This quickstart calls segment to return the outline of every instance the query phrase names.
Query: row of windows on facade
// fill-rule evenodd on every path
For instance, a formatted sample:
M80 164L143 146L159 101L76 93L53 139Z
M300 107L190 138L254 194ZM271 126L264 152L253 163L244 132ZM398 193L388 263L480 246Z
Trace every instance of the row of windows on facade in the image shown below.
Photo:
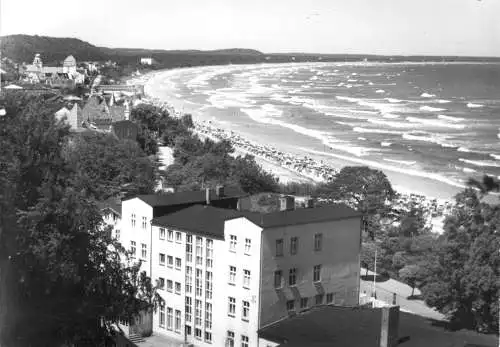
M304 297L299 300L288 300L286 303L286 307L288 311L294 311L296 308L296 302L300 301L300 309L305 309L309 307L309 298L305 297ZM317 305L322 305L324 302L325 295L323 294L318 294L314 296L314 304ZM332 293L327 293L326 296L326 304L332 304L334 301L334 294Z
M159 312L159 327L181 334L181 310L175 310L175 321L174 318L174 309L170 307L166 307L166 316L165 313L165 306L161 304ZM194 337L200 341L202 338L202 301L197 299L196 298L195 303ZM210 343L212 342L212 303L205 303L204 341ZM185 314L186 325L185 326L185 334L190 336L192 333L192 298L190 297L186 297ZM235 332L228 330L226 338L226 346L235 347ZM243 317L248 317L241 319L247 320L249 316L249 302L243 301ZM241 335L241 347L249 347L249 338L245 335Z
M209 271L206 271L205 280L205 297L210 300L212 299L213 287L213 273ZM203 292L202 287L203 277L203 271L199 269L196 269L195 286L195 296L201 297ZM192 267L186 265L185 290L187 294L192 293L192 273L193 275ZM169 292L173 292L174 286L174 282L171 280L166 280L166 290ZM160 290L165 290L165 278L159 276L158 281L158 286ZM175 293L180 295L181 289L181 282L175 282Z
M294 255L298 254L299 246L299 237L291 237L290 240L290 244L289 249L290 255ZM321 251L322 249L322 245L323 237L322 233L316 233L314 236L314 251ZM283 256L284 254L284 239L277 239L276 242L275 253L277 257L279 256Z
M282 270L276 270L274 273L274 286L277 290L278 289L283 287L283 274ZM296 286L297 282L298 270L297 268L291 268L290 270L289 268L288 279L288 285L291 286ZM320 282L321 280L321 270L322 266L320 265L315 265L313 268L313 282Z
M136 225L136 216L133 212L131 215L131 225L134 229ZM142 227L143 229L147 229L147 217L142 216Z

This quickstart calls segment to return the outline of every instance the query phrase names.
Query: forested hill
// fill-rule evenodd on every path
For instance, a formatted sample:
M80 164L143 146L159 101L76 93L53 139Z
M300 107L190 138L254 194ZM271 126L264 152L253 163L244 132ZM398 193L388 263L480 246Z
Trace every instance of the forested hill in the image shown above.
M337 61L361 61L365 59L372 61L385 61L389 62L404 61L495 61L499 62L500 58L468 57L414 56L390 56L350 54L281 53L277 54L273 53L266 54L255 50L238 48L206 51L194 50L157 50L126 48L112 48L98 47L82 40L74 38L60 38L43 36L19 35L1 36L0 49L3 57L7 57L17 63L31 62L36 53L40 53L45 64L61 63L65 57L71 54L79 61L101 61L112 60L121 65L134 65L138 64L140 57L153 57L156 63L154 68L168 68L206 65L239 64L292 62Z

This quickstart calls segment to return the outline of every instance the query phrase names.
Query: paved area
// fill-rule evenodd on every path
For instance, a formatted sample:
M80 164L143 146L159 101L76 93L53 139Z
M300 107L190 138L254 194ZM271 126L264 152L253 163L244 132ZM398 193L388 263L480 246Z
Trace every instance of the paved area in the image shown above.
M137 344L138 347L180 347L187 346L187 345L186 343L185 345L183 340L177 340L169 338L153 333L153 335L149 337L145 338L145 341Z
M411 287L403 283L390 278L389 280L382 282L377 282L376 285L377 299L386 302L392 303L393 293L396 293L396 304L400 306L402 310L403 310L425 317L438 320L443 320L445 316L434 309L426 305L423 300L408 300L407 297L411 295L412 291ZM360 280L360 292L365 293L369 296L371 296L373 288L373 281L368 281ZM366 269L361 268L361 273L363 277L366 273ZM419 290L416 288L414 294L417 295L421 294ZM368 271L368 276L373 276L373 271Z

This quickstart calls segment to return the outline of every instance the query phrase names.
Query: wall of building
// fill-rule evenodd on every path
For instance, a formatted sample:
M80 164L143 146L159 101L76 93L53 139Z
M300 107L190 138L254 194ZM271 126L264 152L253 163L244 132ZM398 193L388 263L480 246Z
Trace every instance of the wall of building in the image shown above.
M268 229L263 232L261 290L261 301L260 328L289 315L285 304L290 300L295 300L295 311L300 311L300 297L308 298L308 307L315 304L315 295L324 293L323 303L326 303L326 296L330 293L334 294L334 304L338 305L353 306L358 304L359 278L359 256L361 241L361 222L359 218L310 224L297 225ZM297 285L291 288L288 284L289 269L297 267ZM274 286L274 274L275 270L281 270L283 276L282 289L277 290ZM322 233L322 251L314 252L314 237L315 233ZM299 237L297 255L290 255L290 237ZM315 265L321 265L321 282L317 284L313 283L313 269ZM283 239L283 256L276 256L276 239Z
M123 247L129 251L131 248L131 241L136 241L136 260L142 260L141 271L146 271L149 277L150 271L151 243L151 221L153 217L153 210L151 206L138 198L133 198L122 202L122 214L120 240ZM147 252L146 257L142 257L142 244L145 244ZM132 224L132 214L135 214L135 228ZM146 226L144 229L142 222L142 217L146 218Z

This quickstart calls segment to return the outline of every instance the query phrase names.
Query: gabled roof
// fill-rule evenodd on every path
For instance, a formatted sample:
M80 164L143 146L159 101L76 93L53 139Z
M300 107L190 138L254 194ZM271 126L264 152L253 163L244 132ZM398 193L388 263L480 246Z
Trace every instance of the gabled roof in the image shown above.
M122 210L122 206L120 200L112 197L104 201L98 203L99 209L104 210L109 209L115 212L121 216Z
M330 205L313 208L300 208L288 211L279 211L268 213L246 212L242 212L242 215L256 224L264 228L270 228L282 226L314 223L353 218L361 217L362 214L343 204L339 204L337 205Z
M205 190L201 190L197 191L189 191L166 194L156 194L132 196L121 201L137 198L145 202L149 205L153 207L169 206L189 204L204 203L206 200L206 194ZM212 201L247 196L247 194L238 188L224 187L224 195L220 198L217 197L214 189L211 189L210 194L210 198Z
M205 235L211 237L222 239L224 238L224 227L225 221L241 214L241 213L235 210L218 208L208 205L195 205L181 210L177 212L153 219L152 224L156 226L171 227L190 232Z

